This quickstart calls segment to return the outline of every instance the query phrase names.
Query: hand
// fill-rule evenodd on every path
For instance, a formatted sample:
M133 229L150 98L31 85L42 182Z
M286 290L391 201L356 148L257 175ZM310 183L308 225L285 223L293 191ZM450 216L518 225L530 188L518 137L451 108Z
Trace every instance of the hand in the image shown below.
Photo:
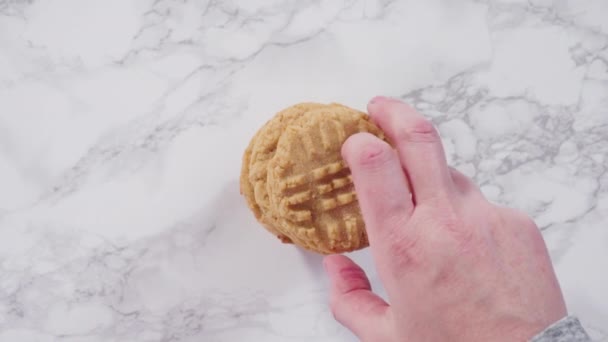
M551 324L567 315L565 303L541 234L532 220L520 212L490 204L469 178L448 167L440 138L432 124L405 103L378 96L367 105L370 116L385 132L397 150L370 134L362 133L351 136L344 144L342 153L351 170L378 274L387 292L390 304L373 293L364 271L344 255L327 256L324 263L332 284L330 305L336 319L364 341L521 341L528 340Z

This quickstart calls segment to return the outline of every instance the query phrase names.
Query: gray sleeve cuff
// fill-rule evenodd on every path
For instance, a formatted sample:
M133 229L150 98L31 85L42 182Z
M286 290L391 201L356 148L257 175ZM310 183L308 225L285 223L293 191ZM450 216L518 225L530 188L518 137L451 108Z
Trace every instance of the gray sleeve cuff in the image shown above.
M530 342L588 342L592 340L585 331L580 322L576 317L568 316L555 323L538 335L533 338Z

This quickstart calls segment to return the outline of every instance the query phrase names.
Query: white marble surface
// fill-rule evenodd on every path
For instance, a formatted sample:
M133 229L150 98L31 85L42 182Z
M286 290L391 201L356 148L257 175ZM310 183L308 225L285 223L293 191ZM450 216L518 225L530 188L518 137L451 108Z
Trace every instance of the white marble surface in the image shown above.
M321 258L279 243L256 223L237 190L241 153L255 130L276 111L298 101L336 101L363 109L368 99L377 94L402 97L415 105L439 126L452 164L475 178L490 199L529 211L543 228L571 313L578 315L595 338L608 341L608 1L602 0L490 0L486 1L294 0L239 1L217 0L0 0L0 341L281 341L354 341L353 336L334 322L327 308L327 282L320 265ZM367 250L353 254L378 282Z

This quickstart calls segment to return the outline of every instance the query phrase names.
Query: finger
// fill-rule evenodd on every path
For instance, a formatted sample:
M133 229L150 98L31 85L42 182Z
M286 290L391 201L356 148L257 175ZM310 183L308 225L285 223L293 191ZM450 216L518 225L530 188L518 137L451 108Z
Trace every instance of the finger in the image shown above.
M383 235L391 230L399 228L397 224L402 224L408 219L413 209L413 204L407 180L396 153L387 143L368 133L360 133L350 136L342 147L342 154L351 171L355 188L369 238L372 245Z
M341 255L331 255L324 258L324 265L331 282L330 303L332 312L337 321L346 327L359 337L363 339L367 339L375 335L379 335L381 330L386 326L387 314L390 307L384 300L372 292L370 283L364 271L348 257Z
M433 124L409 106L399 101L383 97L375 97L368 105L368 110L371 117L383 130L398 150L400 159L409 179L415 203L420 203L446 195L453 189L442 143L436 129Z

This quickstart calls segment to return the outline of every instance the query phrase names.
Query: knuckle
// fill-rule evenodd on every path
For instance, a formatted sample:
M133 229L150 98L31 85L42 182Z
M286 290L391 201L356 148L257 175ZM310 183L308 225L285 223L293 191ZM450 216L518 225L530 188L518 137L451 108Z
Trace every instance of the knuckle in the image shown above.
M460 236L460 234L464 229L464 225L461 220L451 217L448 217L444 218L440 218L438 223L442 229L443 230L452 233L457 235L455 236Z
M408 222L408 218L411 214L412 208L408 206L405 201L385 201L386 205L384 206L383 210L378 213L378 220L383 226L388 227L392 230L398 231L404 228ZM396 234L395 233L391 231L392 234ZM389 196L384 194L383 196Z
M531 217L523 213L521 213L519 220L521 228L524 230L526 236L534 243L545 244L544 239L540 230L537 225Z
M475 236L475 232L473 228L468 226L461 217L453 214L449 214L439 219L439 223L443 231L447 232L456 245L460 247L460 249L469 249L474 243L476 241Z
M524 214L522 218L522 222L520 224L520 228L522 231L520 241L528 246L530 251L536 255L545 257L547 254L547 247L546 242L541 231L531 218Z
M369 289L370 285L369 281L366 275L362 269L358 267L345 267L339 271L340 276L345 282L348 286L342 290L344 295L354 291L362 289Z
M428 120L422 117L415 117L409 122L403 128L398 130L397 139L404 142L426 143L430 143L439 141L439 136L438 132L433 124Z
M392 258L391 258L399 269L406 270L414 268L420 264L420 255L417 251L420 240L419 236L415 234L399 234L393 233L388 236L389 241L389 252Z
M443 194L439 194L426 203L424 204L425 216L431 220L433 224L450 231L460 229L463 223L462 216L459 209L454 201L450 196Z
M507 208L505 214L509 216L517 223L518 229L523 229L529 232L537 232L539 229L535 222L529 215L522 211L518 209L512 208Z
M522 212L520 212L520 217L521 223L524 227L526 229L531 230L535 232L539 231L538 227L535 221L528 215Z
M473 250L477 247L476 244L479 240L476 228L466 220L455 205L455 204L449 201L443 201L443 204L436 206L440 209L432 209L429 213L429 224L438 228L440 232L439 243L446 244L450 246L456 246L461 251Z
M360 166L368 168L377 168L382 166L386 164L393 156L393 152L390 147L386 143L380 142L375 142L362 146L358 154L357 162Z
M474 194L476 198L483 199L485 202L485 198L481 192L477 184L470 178L456 169L451 167L449 167L450 176L457 190L459 190L463 193Z
M540 229L538 227L533 218L521 210L512 208L500 208L502 215L501 226L510 229L512 235L520 237L536 246L544 246L545 242Z

